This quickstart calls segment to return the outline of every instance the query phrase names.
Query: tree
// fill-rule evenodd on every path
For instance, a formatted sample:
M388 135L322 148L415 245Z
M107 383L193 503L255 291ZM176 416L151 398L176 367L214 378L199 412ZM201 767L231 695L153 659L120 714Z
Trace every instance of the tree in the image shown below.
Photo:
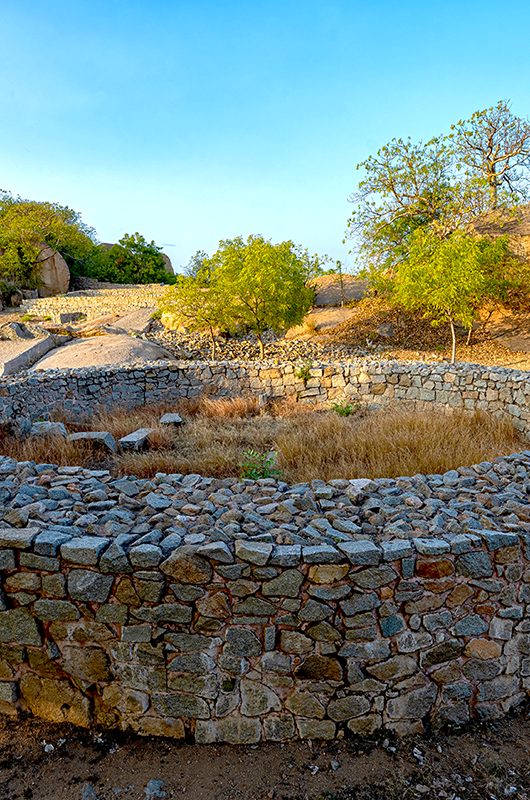
M390 296L393 303L411 311L423 311L425 316L429 316L433 325L449 324L451 330L452 342L452 364L456 359L456 323L469 329L472 325L477 308L487 299L498 298L501 288L498 279L506 254L505 247L501 241L494 242L457 231L443 240L428 230L418 229L412 237L407 258L398 266L391 283Z
M178 324L193 332L207 332L210 337L211 345L211 357L215 361L217 353L216 333L227 326L229 317L229 300L224 293L224 287L216 280L206 283L196 276L185 276L173 287L169 289L160 307L162 313L170 314Z
M315 294L307 285L307 281L319 272L321 261L318 256L311 256L291 241L274 244L258 235L250 235L246 241L241 237L220 242L220 247L213 256L205 261L204 267L210 271L222 288L223 298L231 298L229 313L229 329L233 331L243 328L253 331L258 339L261 359L264 355L263 333L268 329L278 332L294 325L299 324L311 306Z
M468 120L461 120L451 126L453 140L457 156L475 178L484 182L488 192L490 209L497 209L504 199L512 204L526 198L530 179L530 122L513 114L507 101L500 100L495 106L475 112Z
M414 143L410 140L394 139L356 167L365 173L351 199L355 208L348 222L347 238L359 238L361 253L372 268L385 270L392 269L407 257L411 238L417 229L429 228L442 238L451 234L454 230L467 224L481 209L480 193L469 179L455 172L454 155L447 139L440 136L425 143Z
M4 192L0 194L0 278L3 282L28 288L38 288L40 281L39 256L46 247L51 247L62 254L70 268L74 270L89 261L95 249L95 231L83 223L80 214L65 206L53 203L24 200Z
M175 283L175 276L168 272L160 248L153 241L149 242L138 232L131 235L125 233L118 243L109 248L101 244L88 267L85 273L99 280L114 283L135 283L139 284L154 283Z
M321 259L296 246L290 241L274 244L260 236L254 235L245 240L241 237L220 242L219 248L210 258L200 251L191 260L189 274L181 280L178 286L169 290L160 310L174 315L177 321L189 329L209 333L212 344L212 357L216 354L215 334L219 330L238 332L249 330L256 334L262 359L265 353L263 335L268 328L278 332L300 322L312 304L314 294L306 282L320 272Z

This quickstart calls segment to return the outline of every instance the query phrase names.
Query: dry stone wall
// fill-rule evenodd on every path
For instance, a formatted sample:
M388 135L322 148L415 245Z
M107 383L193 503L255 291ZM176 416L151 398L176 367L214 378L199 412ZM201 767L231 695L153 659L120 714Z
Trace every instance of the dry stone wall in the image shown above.
M185 475L157 475L153 480L111 477L108 472L22 463L0 456L0 711L13 715L29 712L45 719L213 742L236 743L373 734L383 730L404 734L435 726L499 717L526 700L530 679L530 451L447 473L394 479L318 481L293 486L271 479L248 481ZM41 417L59 407L86 414L100 403L138 405L202 393L291 395L310 401L352 398L370 402L409 400L508 413L521 428L529 430L529 374L475 367L368 363L315 366L304 382L293 365L204 364L70 371L20 377L0 382L0 418Z
M530 432L530 377L528 372L464 364L453 366L441 364L367 361L350 363L316 364L306 371L293 363L267 364L252 362L172 362L146 365L49 371L43 373L25 374L0 383L0 417L44 417L55 409L88 414L101 405L108 407L118 405L132 407L175 400L207 392L219 396L254 394L275 398L294 396L304 402L323 402L349 400L371 403L395 402L434 403L454 408L486 410L491 413L509 415L520 430Z
M68 322L73 315L82 314L89 320L108 315L125 315L136 309L144 308L157 307L160 300L167 290L167 286L156 284L144 285L121 285L111 288L104 288L86 289L56 296L25 300L21 309L26 313L41 317L50 317L54 323Z

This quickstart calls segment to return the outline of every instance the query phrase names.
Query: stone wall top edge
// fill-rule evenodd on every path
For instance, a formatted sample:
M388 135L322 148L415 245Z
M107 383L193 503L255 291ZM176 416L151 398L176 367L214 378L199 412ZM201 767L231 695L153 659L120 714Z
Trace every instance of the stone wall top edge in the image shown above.
M28 381L44 381L60 377L79 377L115 374L124 374L141 371L164 371L171 369L182 371L205 368L264 369L280 369L291 368L300 362L268 360L258 362L233 360L222 361L202 360L193 361L185 360L165 360L158 361L64 369L38 370L0 378L0 384L16 384ZM315 361L311 363L310 369L329 368L378 368L383 372L390 369L396 372L426 373L431 372L435 374L451 372L462 375L467 374L486 376L498 376L504 379L510 378L516 381L530 381L530 371L518 370L506 367L480 365L465 362L454 364L438 362L406 361L366 359L345 361Z

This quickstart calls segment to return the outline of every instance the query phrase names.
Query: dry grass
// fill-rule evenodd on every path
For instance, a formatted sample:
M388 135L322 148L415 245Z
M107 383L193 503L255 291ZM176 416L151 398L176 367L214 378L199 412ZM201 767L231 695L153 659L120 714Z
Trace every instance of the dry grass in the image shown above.
M398 407L371 412L362 411L344 418L334 412L284 400L264 408L254 398L214 399L205 397L181 402L175 406L185 419L183 427L159 426L158 419L169 407L161 406L128 411L102 412L90 420L71 422L65 420L70 430L108 430L117 439L140 427L154 428L147 451L121 453L115 456L92 450L89 445L56 439L21 439L4 434L1 448L3 453L22 460L110 469L113 473L150 477L157 473L200 473L217 477L239 476L245 451L249 449L265 452L276 449L282 476L289 482L322 479L410 475L418 473L436 473L460 466L473 464L525 448L527 444L506 418L494 418L483 412L444 411L438 408L416 411Z
M524 442L509 420L496 418L479 411L472 413L434 409L417 411L395 408L343 418L333 413L315 415L310 426L301 418L292 420L288 429L278 435L276 442L282 473L288 481L306 481L319 477L323 479L366 477L394 477L419 473L441 473L459 466L470 465L521 449Z

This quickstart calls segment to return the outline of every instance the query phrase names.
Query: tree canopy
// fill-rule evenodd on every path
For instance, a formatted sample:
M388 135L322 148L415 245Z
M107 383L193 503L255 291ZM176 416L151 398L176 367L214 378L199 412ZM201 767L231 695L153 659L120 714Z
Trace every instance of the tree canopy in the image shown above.
M89 261L95 246L95 231L83 223L81 215L69 208L55 203L31 201L13 197L8 193L1 193L0 200L0 281L8 285L36 288L39 286L39 267L38 260L42 250L49 246L61 252L70 268L81 270Z
M135 283L139 284L154 283L174 283L176 277L168 271L160 247L156 245L154 241L149 242L137 232L133 234L125 234L114 246L99 245L88 264L84 273L99 280L114 283Z
M372 268L391 269L407 257L412 236L418 228L427 229L440 238L446 238L456 231L467 231L473 219L493 208L512 205L523 199L530 180L530 122L514 115L505 101L500 101L495 107L476 112L467 120L462 120L453 125L449 134L436 137L426 142L396 138L357 166L363 176L350 199L355 207L348 221L346 237L355 240L366 263Z
M280 331L300 322L312 304L313 292L307 285L307 281L320 271L321 258L310 255L291 241L274 244L260 235L251 235L246 240L240 237L220 242L218 250L209 258L202 253L197 254L189 274L176 288L170 291L162 310L170 311L187 326L193 325L192 329L208 331L213 339L215 329L223 329L233 333L246 330L254 332L258 340L262 357L264 353L263 333L267 330Z

